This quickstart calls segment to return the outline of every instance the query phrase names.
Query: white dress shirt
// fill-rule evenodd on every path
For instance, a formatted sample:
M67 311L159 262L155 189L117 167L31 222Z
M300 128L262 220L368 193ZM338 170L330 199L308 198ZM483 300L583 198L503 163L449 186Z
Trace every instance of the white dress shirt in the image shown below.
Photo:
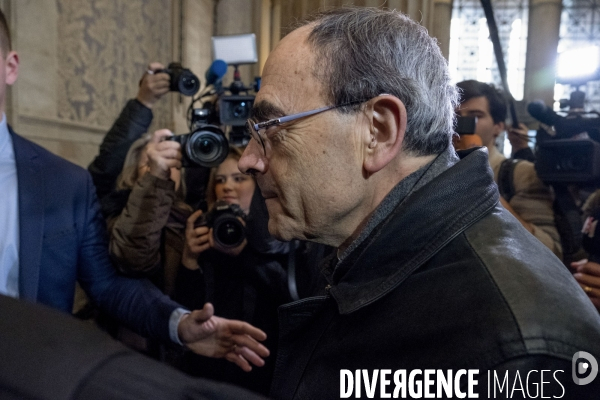
M15 297L19 297L19 214L17 172L13 145L11 137L8 130L6 117L3 113L0 125L0 293L8 296Z

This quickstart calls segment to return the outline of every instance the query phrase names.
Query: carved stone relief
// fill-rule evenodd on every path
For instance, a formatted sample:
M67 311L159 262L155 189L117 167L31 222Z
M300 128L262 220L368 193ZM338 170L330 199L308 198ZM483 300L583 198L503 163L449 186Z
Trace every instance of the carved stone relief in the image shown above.
M169 0L57 0L58 19L57 24L58 79L57 115L59 119L97 126L106 127L111 125L128 99L133 98L137 92L138 81L146 68L148 62L156 60L166 64L171 59L171 6ZM156 126L169 126L170 120L167 102L161 101L154 110Z

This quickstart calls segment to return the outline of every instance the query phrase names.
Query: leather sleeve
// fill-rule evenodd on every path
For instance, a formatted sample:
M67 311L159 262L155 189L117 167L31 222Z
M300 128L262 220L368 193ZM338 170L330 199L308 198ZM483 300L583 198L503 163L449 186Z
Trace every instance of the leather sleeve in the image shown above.
M141 277L149 277L154 274L160 269L162 264L161 247L161 240L163 229L166 226L175 197L175 183L171 180L163 180L148 173L138 180L131 192L125 208L117 218L109 223L111 227L109 251L116 267L120 272L130 276Z

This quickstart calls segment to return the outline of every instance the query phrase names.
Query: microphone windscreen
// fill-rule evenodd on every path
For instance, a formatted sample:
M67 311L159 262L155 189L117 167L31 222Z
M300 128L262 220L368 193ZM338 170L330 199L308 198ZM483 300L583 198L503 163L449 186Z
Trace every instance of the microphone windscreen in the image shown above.
M228 66L226 62L222 60L218 59L214 60L209 68L206 72L205 76L207 83L206 81L206 86L214 84L222 78L226 74Z
M553 126L559 121L561 117L557 114L549 107L546 106L544 102L540 100L536 100L528 104L527 109L530 115L539 121L547 125Z

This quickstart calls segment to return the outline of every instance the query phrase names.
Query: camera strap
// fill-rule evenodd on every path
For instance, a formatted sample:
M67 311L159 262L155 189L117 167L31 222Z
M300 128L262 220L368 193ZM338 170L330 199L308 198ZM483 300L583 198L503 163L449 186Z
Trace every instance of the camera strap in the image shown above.
M515 194L514 181L514 171L517 164L523 160L518 159L510 158L503 161L500 166L498 174L498 188L501 196L508 202L510 201Z

